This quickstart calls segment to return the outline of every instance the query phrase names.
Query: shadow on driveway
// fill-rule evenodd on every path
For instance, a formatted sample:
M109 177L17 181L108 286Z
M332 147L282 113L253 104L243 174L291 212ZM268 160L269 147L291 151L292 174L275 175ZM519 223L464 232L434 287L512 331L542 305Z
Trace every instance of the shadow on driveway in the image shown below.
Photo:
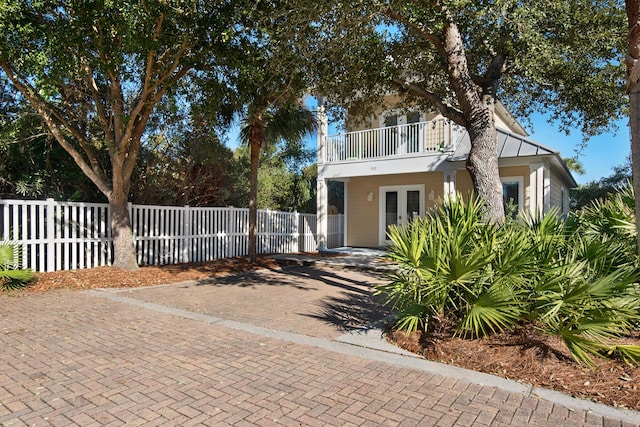
M378 303L372 294L374 285L384 280L380 274L321 266L296 266L275 270L258 270L235 275L156 287L124 291L129 297L222 318L244 322L272 329L331 339L338 337L346 331L365 328L389 314L389 310Z

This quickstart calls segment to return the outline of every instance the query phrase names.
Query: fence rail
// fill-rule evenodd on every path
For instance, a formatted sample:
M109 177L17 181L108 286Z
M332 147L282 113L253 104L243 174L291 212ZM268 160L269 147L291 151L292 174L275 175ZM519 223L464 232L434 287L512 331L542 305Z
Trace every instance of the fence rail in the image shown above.
M21 244L23 249L23 267L43 272L50 271L89 268L111 264L113 252L109 209L108 204L68 202L57 202L51 199L44 201L0 200L0 239L13 241ZM129 207L137 257L139 265L155 265L210 261L215 259L248 255L248 209L229 207L188 207L134 205ZM317 226L316 215L262 210L258 210L258 237L257 248L259 253L286 253L315 251L317 244ZM328 247L338 247L343 245L344 219L342 215L329 215L328 220Z

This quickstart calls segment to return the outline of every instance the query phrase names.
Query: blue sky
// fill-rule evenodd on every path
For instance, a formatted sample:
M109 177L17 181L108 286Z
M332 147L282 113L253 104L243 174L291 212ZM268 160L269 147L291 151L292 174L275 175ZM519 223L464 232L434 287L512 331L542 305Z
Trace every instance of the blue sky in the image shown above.
M594 137L588 140L586 147L579 158L583 165L586 173L582 176L574 173L574 177L580 185L612 174L613 167L623 164L630 152L630 142L627 118L616 122L618 130ZM575 129L568 135L558 130L557 125L547 123L548 118L540 114L536 114L531 117L532 125L527 128L533 140L560 151L562 157L573 157L582 140L582 135L579 129Z

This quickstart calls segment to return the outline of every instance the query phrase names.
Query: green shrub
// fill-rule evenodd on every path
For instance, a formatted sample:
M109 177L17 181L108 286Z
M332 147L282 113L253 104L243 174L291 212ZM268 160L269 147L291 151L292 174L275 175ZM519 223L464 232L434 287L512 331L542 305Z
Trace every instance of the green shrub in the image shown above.
M631 330L640 319L637 258L629 247L636 238L620 239L620 234L628 235L628 213L622 216L620 203L628 203L623 194L610 205L601 206L593 211L572 215L568 221L562 221L555 211L540 219L521 218L507 221L502 227L482 222L482 201L472 199L468 204L460 198L445 201L425 217L403 227L390 228L389 235L392 242L387 256L399 265L387 282L377 287L377 292L386 296L397 312L397 328L407 330L436 328L443 323L453 323L457 334L463 336L479 336L502 331L525 325L562 338L576 360L588 364L592 363L590 355L604 356L617 354L628 360L640 361L640 347L616 345L615 338Z
M426 329L434 322L453 321L458 325L458 331L463 334L471 333L480 334L499 331L512 326L522 315L522 304L516 294L524 287L520 282L528 279L519 273L520 268L524 269L531 262L523 251L524 247L514 244L519 239L514 235L512 239L503 238L504 233L521 233L515 228L503 231L496 226L482 223L482 203L474 199L467 204L459 200L445 202L422 219L418 219L405 227L393 227L388 231L391 242L388 257L400 266L390 277L390 282L379 286L377 291L387 296L388 302L392 302L398 313L398 327L405 330Z
M29 269L21 269L21 260L22 248L16 243L4 241L6 242L0 242L0 286L4 290L21 288L27 285L33 278L33 272Z

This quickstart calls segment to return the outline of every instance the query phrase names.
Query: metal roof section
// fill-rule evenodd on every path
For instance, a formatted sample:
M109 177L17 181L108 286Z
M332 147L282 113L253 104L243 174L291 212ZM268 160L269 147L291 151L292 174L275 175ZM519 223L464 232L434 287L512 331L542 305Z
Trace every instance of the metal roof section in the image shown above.
M498 116L516 133L522 136L526 137L530 136L526 129L522 125L506 108L500 101L497 101L495 105L495 111Z
M525 157L545 155L559 155L558 151L522 136L511 133L501 129L497 129L498 137L498 158L504 158ZM456 143L456 149L450 157L449 161L466 161L471 147L470 138L467 132L464 132L461 137Z
M549 158L555 169L566 177L571 183L571 187L576 187L577 183L561 158L559 151L551 148L527 138L501 129L497 129L498 137L498 159L517 158L528 158L536 156L541 156ZM464 131L456 142L456 150L449 156L448 161L466 161L471 147L469 133Z

